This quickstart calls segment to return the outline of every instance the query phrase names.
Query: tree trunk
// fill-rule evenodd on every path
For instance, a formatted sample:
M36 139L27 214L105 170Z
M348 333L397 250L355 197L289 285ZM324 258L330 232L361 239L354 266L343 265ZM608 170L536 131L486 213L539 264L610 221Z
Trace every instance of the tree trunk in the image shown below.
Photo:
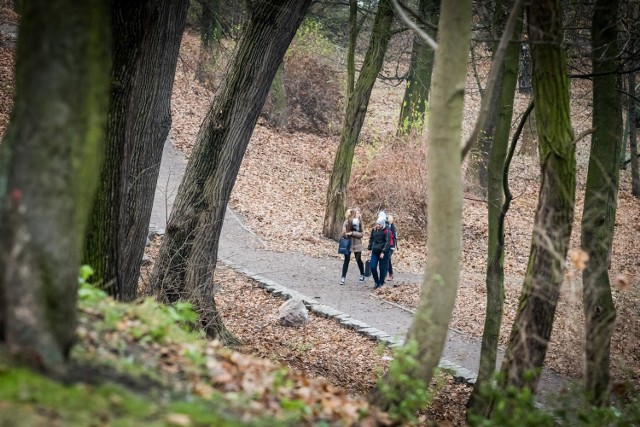
M629 137L631 170L632 180L632 194L636 197L640 197L640 177L638 163L638 152L636 139L637 135L636 100L630 97L629 100L628 116L630 117L629 123L630 123ZM635 73L629 73L628 77L629 85L629 92L632 96L636 97Z
M413 131L422 132L431 82L433 68L434 52L419 36L414 34L410 66L408 73L404 95L397 130L398 135L408 134ZM419 13L422 19L437 23L439 15L440 0L419 0ZM437 31L428 26L423 30L435 40L437 39Z
M529 45L523 42L521 49L521 55L520 59L521 63L520 68L520 72L518 82L518 92L522 94L531 94L532 90L531 77L531 62Z
M405 357L395 358L388 372L382 380L373 398L383 409L402 410L407 395L416 393L416 387L426 390L441 356L455 299L459 276L459 265L461 250L461 220L462 204L460 140L467 61L469 50L472 8L471 0L454 2L442 2L439 26L439 46L436 53L427 141L428 145L427 182L429 204L427 233L428 237L427 246L428 257L420 301L407 337L408 346L406 351L412 352L415 347L415 354L409 354L412 363L406 363ZM408 385L405 378L409 378L412 385Z
M201 6L201 10L198 22L202 46L206 50L210 49L212 44L218 40L221 34L221 25L220 25L217 17L220 13L219 0L198 0Z
M369 46L358 78L353 92L348 102L339 144L336 154L327 192L327 199L323 230L324 235L335 240L339 239L344 218L346 196L355 148L365 117L371 92L383 62L388 43L391 37L391 26L394 15L392 8L388 0L380 0L373 27Z
M528 30L532 51L532 72L541 168L541 182L529 260L519 305L502 368L506 384L519 388L528 387L535 392L546 352L554 318L569 240L574 212L576 171L575 150L569 112L569 90L565 56L562 44L562 13L559 0L541 0L528 5Z
M347 53L347 94L346 98L348 101L354 91L355 79L355 51L357 43L358 30L357 15L357 0L349 0L349 41Z
M470 412L487 414L488 403L481 394L482 387L491 380L496 370L496 362L504 300L504 229L500 220L504 216L503 205L505 194L503 183L513 109L514 99L518 76L520 45L514 41L508 45L502 70L501 86L495 85L500 88L496 111L495 128L489 153L488 174L488 253L486 278L487 292L487 304L480 358L479 372L468 405ZM521 36L522 21L521 16L512 38L517 41ZM502 24L506 23L507 15L504 2L496 7L503 8Z
M593 132L589 162L582 223L581 246L590 257L583 275L583 291L586 339L585 387L588 398L593 405L602 406L609 404L609 369L611 337L613 333L616 312L612 297L608 270L613 238L619 180L619 156L622 134L621 111L621 98L618 89L618 81L615 72L618 67L617 56L619 52L616 27L618 0L598 0L594 7L592 27L593 101Z
M81 1L61 0L57 1L30 1L23 4L16 58L16 97L10 124L4 137L0 159L0 340L12 355L35 367L56 371L62 368L74 339L78 272L83 245L83 237L98 176L103 127L107 103L109 64L109 12L105 2L94 0Z
M218 244L226 207L244 154L276 71L309 5L310 0L264 0L253 2L249 20L227 73L216 94L200 130L175 201L166 232L152 276L152 291L160 298L170 303L182 299L191 301L199 312L202 324L209 337L217 337L230 344L236 342L224 325L217 312L213 294L213 275L217 259Z
M147 0L143 2L130 2L126 0L117 0L112 4L113 62L110 97L105 140L104 163L88 229L84 261L93 267L105 290L118 299L128 301L135 300L140 267L144 249L163 149L171 124L170 103L177 58L186 18L188 0Z

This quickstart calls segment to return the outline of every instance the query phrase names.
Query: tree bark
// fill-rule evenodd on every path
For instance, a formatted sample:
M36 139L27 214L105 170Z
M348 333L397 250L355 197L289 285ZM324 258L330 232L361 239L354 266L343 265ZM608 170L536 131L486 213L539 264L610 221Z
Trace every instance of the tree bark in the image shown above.
M353 92L348 102L339 145L335 157L331 176L329 181L323 231L324 236L335 240L339 239L344 218L347 188L350 176L355 147L364 122L370 96L378 74L382 66L388 43L391 37L391 26L394 15L392 8L388 0L380 0L373 27L369 46Z
M630 127L629 133L630 157L632 181L632 194L636 197L640 197L640 176L638 162L638 152L636 138L637 138L636 101L630 97L629 102L628 112ZM629 93L635 97L636 92L635 73L629 73L628 77L629 87Z
M188 0L147 0L143 2L116 0L112 5L113 61L110 98L105 139L104 162L88 229L84 262L92 266L104 289L116 298L126 301L135 299L139 274L164 144L171 126L170 102L178 53L186 19Z
M199 312L202 325L209 337L217 337L229 344L236 342L221 320L216 309L213 293L213 275L217 259L218 244L226 207L244 154L276 71L309 5L310 0L263 0L253 2L249 20L227 73L217 92L196 138L196 142L179 189L152 277L152 290L157 297L171 303L181 299L191 301Z
M613 333L616 313L612 297L608 270L613 238L619 180L619 155L622 136L621 107L621 97L618 91L618 81L615 71L618 67L617 56L619 52L616 27L618 0L598 0L594 7L592 25L593 103L593 132L587 178L582 222L581 247L590 257L583 275L583 293L586 337L585 354L585 390L591 403L598 406L609 405L609 369L611 337Z
M414 34L410 66L408 73L405 90L398 123L397 134L402 135L411 133L412 131L421 132L423 127L431 83L434 56L435 52L418 36ZM439 17L440 0L419 0L419 15L426 21L437 22ZM437 40L437 31L429 27L423 30L433 39Z
M487 414L488 402L481 396L481 391L485 384L491 380L496 370L497 349L504 302L504 229L501 220L504 216L503 205L505 194L503 183L505 173L505 162L507 155L514 100L518 76L520 45L517 41L521 36L522 28L522 11L520 19L513 36L514 42L509 44L502 69L498 95L495 122L487 169L488 175L488 253L486 278L487 292L487 304L480 358L479 372L468 405L470 412ZM506 22L506 2L497 2L496 6L503 10L502 23Z
M386 375L372 399L384 409L398 408L408 394L416 391L408 389L406 377L419 382L426 390L441 356L455 299L459 276L459 266L461 250L461 221L462 203L460 139L472 10L471 0L452 2L442 2L439 26L439 44L436 53L427 141L428 145L427 176L429 208L428 212L427 247L428 257L420 301L407 337L408 344L417 345L417 354L411 356L416 362L398 366L388 372L401 370L403 375ZM393 363L403 363L396 358Z
M566 61L562 43L562 13L559 0L541 0L528 5L528 32L532 50L532 72L541 168L541 182L529 260L519 305L502 368L506 384L519 388L528 387L535 392L551 333L571 230L575 199L575 148L570 120L568 79L566 73Z
M357 0L349 0L349 40L347 54L347 94L346 98L348 101L354 91L355 81L355 51L357 43L358 30L357 13Z
M81 1L61 0L57 1L30 1L23 4L16 58L16 97L10 124L3 141L0 158L0 340L12 355L34 367L55 371L62 369L74 339L78 271L83 245L83 237L98 175L104 120L107 102L109 66L109 11L104 2L93 0Z

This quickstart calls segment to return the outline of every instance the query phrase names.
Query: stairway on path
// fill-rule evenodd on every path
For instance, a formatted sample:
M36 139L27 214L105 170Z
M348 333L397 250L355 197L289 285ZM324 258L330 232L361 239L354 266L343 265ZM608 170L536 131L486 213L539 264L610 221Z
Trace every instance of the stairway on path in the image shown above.
M220 260L237 270L259 281L268 288L278 285L280 295L295 294L318 306L329 307L338 321L350 319L371 327L371 338L378 339L374 330L381 331L398 343L403 341L412 320L411 310L371 297L372 284L371 279L363 285L357 282L357 275L352 271L345 286L338 285L342 261L337 258L315 258L299 253L267 251L262 240L245 225L239 215L228 208L224 220L218 254ZM171 208L186 166L184 156L167 140L164 150L150 227L162 231L166 226L166 214ZM479 366L480 340L455 330L449 329L441 362L441 366L451 369L466 380L473 382ZM566 380L556 373L545 369L542 374L539 387L539 396L542 402L549 393L557 393L566 386ZM421 283L422 276L398 273L395 280L411 283ZM500 349L498 365L505 352Z

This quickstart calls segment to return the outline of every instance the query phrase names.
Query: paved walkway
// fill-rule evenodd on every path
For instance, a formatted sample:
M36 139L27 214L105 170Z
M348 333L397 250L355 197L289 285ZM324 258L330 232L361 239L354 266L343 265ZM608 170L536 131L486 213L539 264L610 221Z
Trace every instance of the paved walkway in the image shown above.
M302 298L313 311L333 317L347 327L351 327L370 337L393 345L402 342L412 320L412 312L403 307L371 297L372 281L370 277L364 285L357 282L358 277L355 264L351 265L345 286L340 286L338 282L342 261L336 258L315 258L294 252L283 253L266 250L261 239L246 226L239 215L227 209L222 231L218 255L220 260L235 269L255 279L267 289L282 297L296 296ZM165 146L150 228L164 229L166 223L165 212L169 213L186 165L183 155L168 142ZM478 339L450 329L440 365L455 371L457 375L470 382L474 381L479 366L480 343ZM548 392L558 392L566 382L557 374L545 369L540 384L541 401ZM421 276L397 273L396 280L411 283L421 283ZM503 354L502 349L499 356L501 361Z

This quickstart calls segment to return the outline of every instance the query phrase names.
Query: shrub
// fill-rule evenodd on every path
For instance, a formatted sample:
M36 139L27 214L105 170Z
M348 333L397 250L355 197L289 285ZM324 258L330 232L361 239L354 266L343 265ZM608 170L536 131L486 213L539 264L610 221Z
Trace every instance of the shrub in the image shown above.
M348 193L351 201L363 210L366 224L370 225L368 219L375 219L375 213L381 209L394 214L399 229L403 237L423 237L426 229L427 221L426 154L426 145L419 140L403 139L397 139L381 145L375 143L365 146L365 156L358 155L354 164L353 171Z
M320 24L307 18L299 29L284 59L284 84L286 96L286 112L278 111L274 99L273 86L262 112L265 117L272 125L276 125L280 115L284 115L281 126L291 131L302 131L323 134L328 134L338 130L343 114L342 89L341 74L335 60L340 54L337 47L326 38L322 33Z

